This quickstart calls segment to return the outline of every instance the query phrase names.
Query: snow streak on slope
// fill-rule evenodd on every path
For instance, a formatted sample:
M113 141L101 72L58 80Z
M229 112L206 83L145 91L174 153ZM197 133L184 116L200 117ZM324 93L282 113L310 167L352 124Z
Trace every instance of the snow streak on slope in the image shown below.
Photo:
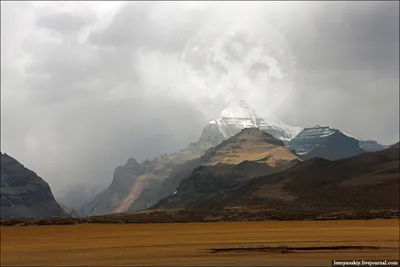
M331 127L322 127L318 125L315 126L315 127L303 129L305 130L299 134L298 135L296 138L299 139L308 139L317 137L322 138L327 137L335 133L336 132L338 132L338 130L330 128Z
M285 142L289 141L301 131L302 131L302 128L287 125L278 119L274 117L262 118L257 116L255 112L244 100L233 102L221 112L221 114L219 118L210 122L211 123L217 123L219 131L220 131L226 139L236 134L241 130L245 128L258 128L271 134L275 137Z

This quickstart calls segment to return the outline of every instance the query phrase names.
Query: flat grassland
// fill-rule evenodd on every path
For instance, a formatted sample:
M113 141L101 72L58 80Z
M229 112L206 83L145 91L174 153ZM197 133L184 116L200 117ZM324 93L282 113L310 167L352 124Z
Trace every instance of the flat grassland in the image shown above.
M169 266L190 265L205 266L210 265L241 266L330 266L332 259L349 260L399 260L399 219L389 220L342 221L300 221L234 222L150 224L89 224L58 226L1 227L1 265L35 266L52 265L86 266L135 265ZM265 250L234 250L238 248L254 248L263 246ZM313 251L306 248L321 247ZM292 249L283 251L285 246ZM223 249L214 252L211 249ZM305 248L299 251L294 248Z

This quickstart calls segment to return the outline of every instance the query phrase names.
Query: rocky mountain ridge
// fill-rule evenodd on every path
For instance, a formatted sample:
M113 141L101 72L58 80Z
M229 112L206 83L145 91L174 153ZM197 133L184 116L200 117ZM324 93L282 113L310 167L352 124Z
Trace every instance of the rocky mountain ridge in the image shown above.
M355 156L360 154L366 152L364 149L360 148L358 140L345 134L338 130L325 126L326 127L318 126L303 129L301 132L288 143L288 147L295 151L296 153L304 158L308 158L317 157L331 160L335 160Z
M208 125L203 131L198 141L190 143L188 147L175 153L168 155L160 155L151 160L147 160L139 164L134 158L129 159L126 164L116 168L111 185L105 190L96 196L89 202L79 209L79 213L84 216L91 215L100 215L109 213L122 212L129 210L134 205L143 208L147 207L156 198L162 190L163 181L173 173L180 169L186 162L192 161L203 155L206 150L218 144L223 140L223 136L216 131L216 125ZM142 192L147 192L148 199L142 197Z
M36 218L65 217L69 216L56 201L48 184L34 172L28 169L15 159L5 153L1 153L1 208L1 218Z
M198 141L190 143L187 148L171 155L161 155L150 161L126 163L116 169L113 180L109 188L98 195L80 209L80 213L86 215L98 215L115 212L134 211L146 209L174 192L182 180L189 176L194 169L200 166L200 159L207 150L224 142L230 138L238 134L244 129L256 128L269 134L286 145L297 154L303 158L320 157L333 160L354 156L366 151L359 147L362 139L357 139L332 128L318 126L304 129L287 125L275 118L261 118L255 112L245 101L237 101L232 103L223 110L218 118L209 122L203 129ZM372 148L374 141L362 140Z
M200 157L184 164L179 168L175 169L163 182L158 188L147 188L138 198L136 202L133 202L129 211L135 211L148 208L175 191L183 180L190 176L195 169L204 166L218 166L228 173L230 169L227 165L235 166L243 162L252 161L265 164L264 168L258 168L259 173L268 173L279 166L290 161L301 160L287 149L282 141L275 138L271 135L256 128L246 128L236 135L209 149Z
M202 188L197 187L201 177L194 172L192 179L187 179L181 183L176 192L153 207L158 210L179 208L184 209L219 210L228 209L255 210L260 209L269 210L269 214L288 212L323 214L335 213L339 214L357 211L368 212L376 210L399 210L399 149L395 145L382 151L374 152L368 152L352 157L335 161L318 158L309 159L294 165L281 171L251 179L238 186L223 186L224 178L229 179L229 175L215 171L209 172L206 176L207 186ZM195 197L197 193L200 197Z
M228 139L214 148L208 150L199 160L198 166L186 178L182 179L174 192L170 196L156 204L153 208L162 207L171 207L178 208L182 206L189 207L191 202L207 202L209 198L227 190L237 187L260 175L264 175L281 171L302 161L284 145L283 141L277 139L271 135L257 128L246 128L234 136Z

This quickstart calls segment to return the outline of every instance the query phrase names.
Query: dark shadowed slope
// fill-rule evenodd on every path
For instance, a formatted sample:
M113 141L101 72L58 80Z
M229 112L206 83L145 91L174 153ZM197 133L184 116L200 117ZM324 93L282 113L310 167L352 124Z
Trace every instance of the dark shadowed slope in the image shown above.
M331 161L319 158L312 158L282 172L253 179L247 184L239 189L228 192L223 202L215 200L221 207L232 206L261 206L273 209L293 209L298 211L319 210L323 212L347 210L399 209L399 148L393 147L382 151L366 153L350 158L335 161Z
M48 184L34 172L26 168L20 163L18 161L6 154L1 153L1 218L46 218L53 217L68 216L54 198L54 197Z
M366 152L364 149L360 148L358 140L341 132L338 130L327 127L315 126L316 127L306 128L302 131L288 143L288 146L304 159L316 157L332 160L336 160L351 157Z

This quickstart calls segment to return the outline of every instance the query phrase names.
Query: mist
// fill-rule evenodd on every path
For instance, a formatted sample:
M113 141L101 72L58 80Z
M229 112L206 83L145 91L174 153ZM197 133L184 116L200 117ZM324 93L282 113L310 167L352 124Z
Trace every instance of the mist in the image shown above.
M231 101L246 98L260 115L275 115L292 126L308 127L316 125L326 125L362 138L375 140L383 144L392 144L399 141L399 2L245 2L1 2L1 151L10 154L49 183L56 198L77 187L101 190L110 184L115 167L133 157L140 161L182 149L198 138L203 127ZM221 37L231 27L241 27L257 40L268 42L285 56L280 61L284 78L272 86L252 83L234 72L214 77L215 71L213 64L192 75L188 75L197 55L189 50L199 46L201 52L211 53L211 45L226 40ZM273 99L274 89L282 94Z

